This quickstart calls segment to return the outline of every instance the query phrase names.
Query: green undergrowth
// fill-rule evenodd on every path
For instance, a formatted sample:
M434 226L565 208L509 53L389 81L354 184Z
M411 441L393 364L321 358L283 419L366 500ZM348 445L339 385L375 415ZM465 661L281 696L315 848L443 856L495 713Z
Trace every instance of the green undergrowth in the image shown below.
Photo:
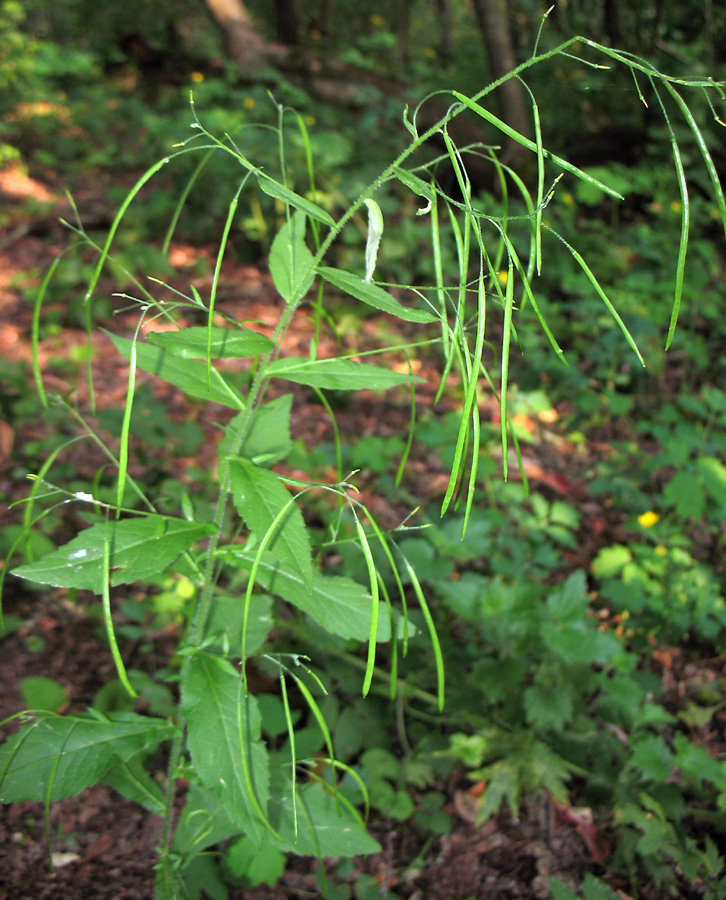
M726 227L726 207L707 139L683 96L724 98L714 81L663 75L643 60L580 38L578 65L622 67L654 93L676 174L581 169L547 150L546 111L530 95L534 141L513 132L485 106L493 85L475 94L448 92L449 112L429 130L417 126L418 109L403 113L410 142L353 200L319 187L314 130L305 117L274 103L274 140L257 159L259 132L206 121L199 97L191 112L191 132L136 181L106 237L87 234L80 220L70 223L76 242L52 269L35 299L34 378L43 405L74 423L58 442L25 450L28 460L46 453L3 549L13 576L51 587L72 604L91 592L117 674L85 712L69 711L63 688L37 676L20 686L29 708L0 750L0 796L4 802L59 801L101 781L164 819L156 882L157 897L226 897L226 884L244 888L280 879L289 853L338 861L329 879L320 868L321 891L342 900L380 895L380 885L351 870L347 859L381 851L367 820L408 823L428 846L455 827L446 788L465 777L481 785L476 823L541 797L564 808L587 805L609 830L594 858L632 891L725 897L724 861L712 836L726 828L726 768L702 741L703 729L721 710L719 676L694 678L678 701L663 694L654 651L721 653L726 612L721 557L726 496L726 398L708 379L698 335L717 318L715 304L694 302L723 278L713 233ZM38 357L46 301L80 250L91 273L78 316L90 334L105 308L99 280L107 268L126 280L121 299L140 313L135 332L110 335L116 352L129 363L124 408L95 410L92 353L76 360L89 385L89 409L77 410L48 396ZM128 259L137 195L176 165L188 180L159 243L167 250L178 219L200 202L218 209L219 245L209 294L168 284L165 262L144 281ZM284 305L272 336L226 315L218 274L232 233L248 228L246 209L258 209L272 281ZM174 421L139 372L155 376L223 414L214 472L194 472L199 490L165 470L164 452L193 458L204 437L199 426ZM479 148L499 182L499 196L477 194L468 175L469 154L448 135L449 121L466 112L530 150L534 175L525 180L488 148ZM347 433L338 423L361 390L411 402L410 431L395 438ZM588 505L566 492L530 489L531 454L549 439L572 456L572 474L588 481ZM331 444L308 449L290 433L294 393L267 392L272 381L301 386L330 420ZM356 335L356 321L386 315L394 324L379 331L380 343L324 359L319 352L323 336ZM416 363L436 354L448 415L416 402ZM392 507L406 506L398 526L384 531L357 485L370 477ZM143 665L153 634L170 626L181 636L174 654L152 678ZM618 541L601 541L589 559L579 551L593 508L619 524ZM299 356L281 356L281 343L299 310L312 318L310 346ZM89 441L105 459L90 482L75 477L72 452L77 440ZM623 429L598 456L588 453L588 435L603 425L603 397ZM658 409L653 398L669 372L666 342L689 375ZM554 59L566 66L573 41L523 62L516 77ZM441 488L430 492L411 475L422 458L442 475ZM8 370L16 385L10 412L22 419L29 401L18 374ZM48 547L71 509L79 533ZM212 198L202 170L219 159L221 178ZM434 164L413 164L414 153L436 139ZM583 897L608 896L608 887L588 876ZM186 787L179 822L172 819L180 783ZM552 880L552 897L570 898L565 883ZM556 407L565 410L556 428L544 430ZM622 227L616 202L628 193ZM411 246L429 249L410 265ZM135 458L149 477L136 479Z

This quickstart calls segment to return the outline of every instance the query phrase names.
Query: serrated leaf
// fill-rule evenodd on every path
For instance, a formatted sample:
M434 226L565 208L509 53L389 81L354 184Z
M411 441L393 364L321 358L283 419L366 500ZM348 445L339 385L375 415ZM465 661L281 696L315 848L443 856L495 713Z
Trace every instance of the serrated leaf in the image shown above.
M578 895L566 885L554 877L550 876L549 881L549 886L552 897L552 900L579 900Z
M264 335L247 328L230 328L212 327L211 358L242 358L259 355L268 351L274 346L272 341ZM175 357L186 359L206 359L209 328L200 326L186 328L172 332L151 332L147 334L148 341Z
M269 268L276 288L287 303L295 302L302 298L309 288L314 278L313 257L304 240L306 219L305 213L298 211L285 223L274 238L269 257Z
M226 660L198 652L192 658L182 701L182 711L188 726L188 744L194 765L203 783L219 800L230 821L247 834L260 846L263 836L268 833L258 810L266 810L269 797L269 765L267 751L260 739L261 720L255 696L249 694L245 697L241 675Z
M136 341L136 363L137 367L174 385L190 395L201 399L214 401L239 411L245 409L244 400L239 391L212 366L209 383L206 363L201 360L181 359L161 349L143 341ZM130 360L133 341L107 332L120 354Z
M251 428L238 454L252 460L255 464L269 466L285 458L293 447L290 432L290 417L292 405L292 394L285 394L259 407L255 411ZM246 413L238 413L225 429L225 434L218 446L218 455L220 462L231 455L233 437L239 427L240 419Z
M676 759L660 736L652 735L646 735L633 744L633 750L630 760L630 764L636 767L646 778L664 784L669 777L676 763Z
M239 827L231 822L221 802L219 793L207 789L197 784L191 784L185 800L185 804L174 834L173 849L181 855L191 858L210 846L223 841L239 832Z
M100 781L113 766L131 759L134 755L171 737L175 731L175 726L164 720L139 716L132 713L110 713L104 720L88 716L65 716L44 712L36 715L34 722L25 726L0 747L0 803L45 800L48 783L52 782L49 799L57 800L76 795L85 788Z
M163 816L165 812L165 800L164 795L157 783L146 770L138 758L134 757L127 762L119 764L113 767L103 776L102 781L115 790L128 800L138 803L153 814Z
M363 641L369 638L371 618L371 595L361 584L348 578L339 576L327 576L315 571L313 578L312 591L307 590L300 577L269 554L263 554L257 574L257 581L264 589L276 594L313 618L326 630L343 638ZM251 567L255 553L226 547L221 555L226 562L247 568ZM378 622L377 641L390 641L391 634L389 618L386 608L381 603ZM409 637L413 632L413 626L409 622Z
M261 541L274 525L275 529L267 546L270 552L293 571L309 591L312 587L313 573L309 535L301 512L295 502L293 495L285 488L277 475L244 459L232 460L230 468L232 496L237 509L249 528Z
M726 508L726 466L719 460L714 457L706 456L708 457L701 457L698 461L698 465L700 473L707 488L713 499L722 507Z
M619 900L619 895L612 890L603 882L588 872L585 876L583 883L584 900Z
M281 773L282 784L270 804L272 823L282 840L276 843L281 849L301 855L324 857L347 857L380 852L380 845L368 833L354 814L342 803L337 802L329 788L319 783L306 785L297 791L298 813L298 832L295 836L292 806L292 786L284 783L285 776Z
M685 519L692 517L698 519L702 517L705 509L705 495L702 483L691 471L684 470L677 473L663 488L663 496L666 503L674 507L677 515Z
M548 687L536 684L528 687L524 690L524 704L527 723L535 727L562 731L565 725L572 720L574 706L571 691L566 689L567 685L563 684L555 691Z
M216 596L212 613L205 632L205 638L214 639L217 646L227 646L237 651L241 645L243 634L244 606L244 598L239 596ZM272 598L263 594L252 594L249 607L245 647L247 654L251 654L263 644L275 623L272 611Z
M371 365L358 363L348 359L334 359L312 360L306 357L287 357L274 360L267 369L267 374L271 377L283 378L290 381L324 389L337 390L384 390L401 384L413 382L423 383L425 380L419 377Z
M375 284L369 283L355 274L343 270L330 267L318 267L317 272L327 281L332 284L340 290L373 307L407 321L417 323L430 323L439 321L437 316L425 310L413 309L408 308L399 303L391 294Z
M194 542L215 533L214 525L160 516L149 516L106 522L90 527L68 543L34 563L20 566L13 570L14 575L43 584L89 590L99 594L103 592L104 566L104 545L110 543L110 568L111 584L115 586L145 580L163 571Z
M560 621L581 619L587 608L589 600L586 594L586 585L585 574L582 570L578 570L568 577L565 582L549 595L547 601L547 609L551 616Z
M281 200L306 214L307 216L331 227L336 223L327 211L281 184L265 176L260 176L258 180L262 191L273 198Z

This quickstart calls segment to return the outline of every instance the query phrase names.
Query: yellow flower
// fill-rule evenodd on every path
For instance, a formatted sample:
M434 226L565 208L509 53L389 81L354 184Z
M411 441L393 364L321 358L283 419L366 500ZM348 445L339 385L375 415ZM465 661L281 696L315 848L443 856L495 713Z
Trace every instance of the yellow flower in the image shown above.
M668 554L668 548L662 545L656 545L654 548L654 552L657 556L664 557Z
M682 204L678 201L673 201L670 203L670 207L673 212L680 212L682 208Z
M658 522L660 518L660 515L650 510L638 516L638 523L644 528L650 528Z
M305 123L309 126L315 125L316 121L315 117L311 115L307 115L306 117L305 115Z
M508 279L508 273L506 270L502 270L497 273L497 278L501 286L506 286Z
M574 199L571 193L565 191L562 195L562 199L566 206L571 206L574 204Z
M243 106L247 109L251 109L255 107L256 101L251 97L245 97L243 101Z
M193 71L190 76L192 81L198 83L204 81L204 74L198 71Z
M383 17L377 14L370 15L370 22L375 26L381 26L385 23Z
M436 57L436 50L432 47L426 47L423 48L424 55L432 59Z

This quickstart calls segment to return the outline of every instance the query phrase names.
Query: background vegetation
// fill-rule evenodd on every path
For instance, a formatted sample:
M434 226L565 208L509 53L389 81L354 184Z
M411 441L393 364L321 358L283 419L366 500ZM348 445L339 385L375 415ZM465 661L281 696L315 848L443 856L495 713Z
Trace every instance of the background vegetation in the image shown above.
M581 836L583 853L576 871L534 871L523 882L531 897L610 897L605 882L633 897L726 897L726 766L723 761L726 477L726 388L724 384L724 223L698 138L670 97L662 109L654 85L622 66L600 71L581 42L492 97L494 114L534 140L531 91L539 107L544 145L626 197L618 202L589 181L565 175L543 212L544 226L563 235L590 264L646 359L643 369L571 251L545 231L544 265L535 282L538 303L570 365L557 359L531 305L520 304L509 370L510 480L502 480L501 407L480 393L481 436L475 498L463 539L466 491L442 519L440 508L459 433L462 387L446 381L437 406L423 393L406 475L395 477L408 437L403 395L374 407L386 430L360 434L361 408L332 388L318 399L321 421L333 409L344 437L274 434L287 476L319 481L361 468L365 498L380 495L391 527L421 505L397 541L415 573L401 572L415 636L399 665L397 699L387 688L393 658L380 648L369 698L359 698L366 656L358 631L333 644L315 619L261 594L259 644L266 650L308 655L330 694L316 697L346 776L339 784L345 801L362 806L367 791L373 834L410 833L419 851L404 861L391 856L379 878L345 860L327 868L330 897L404 896L466 817L477 826L543 819L546 834L567 822ZM407 137L401 111L444 87L471 95L518 63L579 33L649 60L658 70L696 79L723 78L726 13L718 3L563 2L550 12L536 2L346 2L201 2L0 2L0 165L50 188L56 198L7 203L0 213L3 251L12 255L27 237L65 254L46 286L41 315L30 317L43 271L17 275L30 340L33 329L60 385L61 403L41 407L27 366L1 361L5 425L18 437L9 468L15 499L27 494L27 473L41 474L73 495L90 489L65 445L88 426L115 439L129 426L141 467L134 472L163 514L208 522L217 486L201 462L209 432L197 406L169 418L166 399L146 383L138 389L132 422L125 422L123 400L94 410L92 397L71 390L98 361L82 342L61 355L61 335L89 325L84 296L115 211L138 177L188 136L189 92L209 134L230 136L254 165L279 173L281 126L288 183L336 218L396 156ZM178 200L200 160L192 153L165 167L129 208L93 307L95 320L115 331L135 278L150 274L181 289L171 264L175 248L196 248L191 276L208 284L240 164L230 153L211 156L176 221ZM193 572L152 579L143 601L128 595L113 610L117 638L139 701L133 704L115 679L101 688L91 704L103 714L171 716L184 655L155 656L154 634L183 626L194 604ZM202 842L183 826L175 839L189 895L214 897L283 878L286 845L256 855L250 837L212 827ZM434 279L431 234L414 215L425 199L393 179L375 194L386 224L375 277L390 285L430 285ZM326 735L302 693L285 702L261 663L263 733L274 759L327 757ZM319 348L329 338L351 353L412 341L407 325L380 320L349 297L335 300L305 337ZM237 266L266 266L285 218L279 195L242 191L226 253ZM9 565L31 564L92 520L50 501L31 535L21 505L6 518L0 548ZM314 498L304 510L327 573L369 586L369 562L338 523L336 506ZM511 240L527 240L531 224L522 195L481 152L465 157L477 207L511 217ZM691 90L687 100L719 174L724 172L723 99ZM334 245L325 265L366 271L365 209ZM26 707L68 712L68 688L40 672L20 685ZM502 144L502 133L480 116L465 114L450 124L457 146ZM668 335L686 203L689 216L688 258L678 328L666 353ZM249 582L243 570L225 586L206 644L220 654L233 596ZM428 598L446 666L446 707L437 713L437 668L417 590ZM505 141L499 157L536 194L537 155ZM456 196L444 140L414 156ZM455 229L442 213L441 268L449 282L459 269ZM99 463L91 493L108 504L116 503L116 474ZM487 322L487 358L497 374L504 327L501 314ZM435 95L418 112L422 131L447 112L451 95ZM375 851L375 841L362 834L354 845L325 847L328 858ZM409 349L412 370L429 374L441 349ZM214 798L192 777L189 809L214 809ZM7 609L5 642L24 635L25 618ZM478 896L482 883L447 883L447 898ZM310 800L321 820L334 816L322 790ZM510 276L503 254L491 275L503 291ZM85 595L72 587L59 592L65 602L82 605ZM396 579L386 574L380 591L396 592ZM65 187L76 200L62 209L58 198ZM328 548L331 526L347 538ZM38 598L52 609L59 595L47 592ZM281 121L279 103L300 113ZM59 211L73 226L58 232ZM496 245L493 220L483 232Z

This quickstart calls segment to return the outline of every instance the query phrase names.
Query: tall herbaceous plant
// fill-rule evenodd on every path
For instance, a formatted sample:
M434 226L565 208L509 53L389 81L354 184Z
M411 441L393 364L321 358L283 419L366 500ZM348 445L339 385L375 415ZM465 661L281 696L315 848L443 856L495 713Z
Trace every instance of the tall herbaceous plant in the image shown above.
M452 89L447 114L424 132L418 125L420 107L402 114L409 144L342 214L317 202L314 165L304 121L285 108L278 108L279 169L273 175L245 154L244 138L212 135L192 106L191 136L143 174L122 205L103 247L95 245L78 222L74 229L99 255L85 298L89 330L97 284L127 210L142 187L179 157L195 153L200 161L182 196L165 241L166 250L185 200L212 154L227 154L240 166L237 184L219 186L231 193L209 296L174 291L174 301L157 301L147 283L134 280L139 323L131 337L111 336L116 349L128 362L128 385L118 448L104 445L88 425L85 436L99 444L117 475L114 497L101 499L96 485L72 492L53 482L53 466L70 448L57 450L33 479L17 549L37 522L60 504L75 504L88 526L66 545L14 569L13 576L62 588L91 591L100 598L108 641L119 679L132 699L137 693L120 651L113 620L114 588L179 574L194 585L194 601L178 650L178 700L175 713L164 717L121 712L63 715L35 710L19 714L20 728L0 749L0 800L8 802L61 800L102 781L164 819L157 874L157 897L183 897L185 880L208 847L242 836L252 847L325 857L365 854L380 849L365 827L366 788L353 768L339 761L323 709L326 686L316 672L314 658L274 650L275 609L295 608L316 622L329 644L360 642L364 664L359 689L367 696L384 658L390 661L390 695L394 696L410 641L428 642L436 673L438 708L445 703L445 669L434 621L414 569L396 544L405 527L385 532L356 493L356 475L339 470L332 484L284 476L274 469L290 451L291 393L267 399L272 380L312 387L336 425L324 391L385 390L418 382L408 361L417 346L439 342L442 358L440 393L453 371L461 378L460 424L441 512L459 504L465 530L475 491L480 438L479 391L491 390L500 402L503 475L519 451L507 415L507 379L519 311L531 306L555 353L568 364L537 303L537 279L553 239L563 242L642 364L640 351L589 263L576 251L577 236L557 234L544 220L546 205L557 202L558 182L582 179L618 200L622 195L547 149L540 108L530 89L533 140L514 131L486 107L501 79L470 97ZM219 444L216 505L201 521L183 489L178 515L164 515L130 473L131 419L139 368L202 400L224 405L235 412ZM689 239L689 185L674 129L676 117L691 128L726 228L726 204L709 151L686 97L702 93L711 107L725 98L721 86L709 79L666 76L642 59L578 37L530 58L506 77L525 80L529 70L558 56L599 69L625 65L634 78L634 103L647 85L669 133L682 212L680 242L674 241L674 289L666 345L671 343L679 313ZM258 190L274 199L285 218L270 247L269 269L284 306L271 338L229 318L220 327L216 307L220 268L242 193ZM423 285L389 285L376 280L378 254L385 255L386 233L377 194L396 181L417 197L416 225L430 234L430 279ZM365 357L319 358L319 338L331 317L327 299L340 294L420 328L420 337L406 346L380 347ZM448 125L462 113L479 117L505 141L530 150L533 189L499 157L496 147L457 147ZM363 266L356 271L332 266L327 252L354 219L368 222ZM488 160L501 186L499 209L478 207L466 169L471 153ZM366 583L325 572L324 551L342 540L358 544ZM325 752L310 760L298 752L290 689L320 732ZM283 126L291 116L307 151L308 184L290 183ZM304 307L315 320L314 336L306 355L282 356L280 346L294 318ZM325 534L306 526L305 507L323 491L335 497L333 516ZM276 679L267 694L251 691L245 663L252 657ZM43 297L56 265L41 286L35 309L35 377L43 402L48 402L36 353ZM167 745L168 777L161 785L146 767L161 744ZM250 359L245 385L216 360ZM269 710L277 710L285 746L267 739ZM174 827L172 815L181 777L187 782L182 815ZM496 319L502 345L495 348L486 338L487 315ZM513 193L527 212L509 216L508 196ZM415 153L431 143L428 163L412 165ZM178 312L198 324L179 329ZM408 448L416 431L413 413Z

